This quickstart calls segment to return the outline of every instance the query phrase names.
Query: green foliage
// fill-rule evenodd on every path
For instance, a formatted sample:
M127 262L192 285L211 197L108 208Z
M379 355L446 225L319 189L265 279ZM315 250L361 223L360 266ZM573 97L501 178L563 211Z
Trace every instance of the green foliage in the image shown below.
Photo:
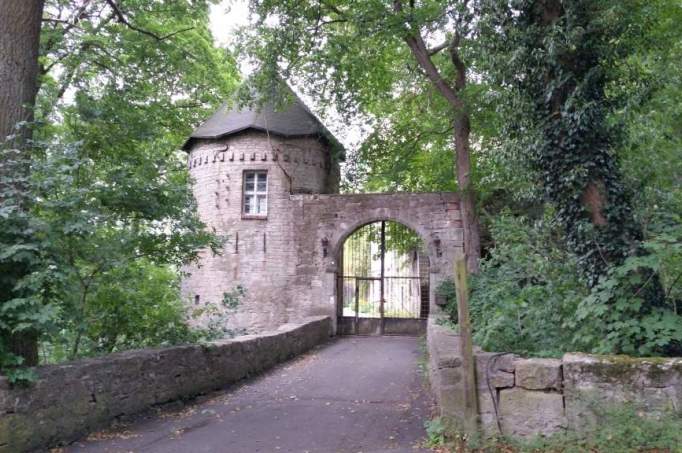
M547 199L555 205L558 220L565 225L567 244L580 259L582 268L592 285L610 264L619 264L637 245L642 233L634 218L628 192L623 184L613 149L621 143L617 124L609 118L616 106L614 97L606 89L616 72L614 68L620 57L629 51L627 37L633 16L630 7L621 2L572 0L567 2L556 2L556 9L549 4L537 5L533 2L516 2L512 7L500 6L499 2L482 2L483 36L489 40L489 70L499 84L509 86L512 99L507 101L515 111L515 118L505 126L510 137L528 136L532 139L527 154L537 171ZM589 202L589 190L593 190L592 195L604 197L594 205ZM593 219L600 214L604 217L603 225Z
M193 341L197 335L188 326L183 302L180 297L178 276L172 269L152 264L146 260L139 260L110 270L101 275L87 299L83 312L73 312L77 307L63 305L55 327L45 338L42 346L44 362L58 362L73 358L73 348L75 337L81 330L80 323L84 324L77 356L99 355L129 349L185 343Z
M633 189L637 209L635 213L647 234L663 225L672 226L679 223L682 215L682 181L679 177L682 172L682 160L679 153L682 148L682 105L677 101L682 95L682 74L679 63L682 59L682 31L678 25L682 18L682 8L677 2L667 1L649 2L641 13L643 21L650 24L649 32L635 47L635 51L620 65L622 83L613 87L624 100L625 104L619 115L626 126L624 145L619 151L624 174L629 187Z
M584 281L580 279L576 259L561 246L560 228L552 222L550 213L544 219L532 223L524 219L504 214L492 220L491 231L495 246L482 264L480 273L472 279L472 291L470 307L475 343L490 351L510 351L533 356L559 356L569 347L573 332L562 327L567 320L572 319L577 306L589 291ZM456 312L456 302L453 298L447 309Z
M210 301L206 302L202 307L194 308L191 312L192 319L201 319L205 327L195 330L201 341L211 341L227 337L232 337L240 333L245 333L244 329L236 331L227 327L227 322L231 311L237 308L246 293L246 289L238 284L235 288L228 292L223 293L223 297L221 301L217 303Z
M430 449L440 447L445 444L445 439L446 431L444 426L440 418L436 418L424 421L424 426L426 430L427 436L426 443L425 447Z
M3 150L3 164L26 169L0 181L0 242L4 246L0 261L2 296L0 308L0 369L17 366L17 359L8 354L7 337L18 333L43 334L43 355L48 361L129 348L182 342L197 336L188 329L177 286L177 267L196 258L200 248L219 249L221 241L208 232L198 218L183 154L176 151L195 124L231 93L237 82L236 63L226 51L214 47L208 27L209 1L175 0L161 4L150 0L126 1L117 13L106 1L76 3L60 0L46 1L40 56L42 75L36 109L37 125L29 125L35 133L30 154L18 155Z
M581 301L572 320L563 325L575 332L573 346L577 350L586 350L598 353L621 353L644 356L660 354L663 350L675 355L682 354L682 318L679 306L681 300L677 286L682 256L682 229L679 225L654 236L643 244L645 254L627 258L622 265L611 268L587 297ZM643 311L644 302L642 293L660 275L669 282L666 288L665 306L649 311ZM678 273L676 278L665 278L671 271Z
M590 288L582 277L577 258L563 247L561 228L552 221L553 216L549 212L542 221L533 222L506 214L492 220L491 231L495 246L482 264L481 272L473 278L470 305L475 343L490 351L505 351L534 356L559 356L566 352L577 351L608 354L621 353L639 356L659 355L663 352L679 355L682 335L682 319L679 315L679 271L682 260L682 238L679 226L660 233L644 243L642 255L628 257L621 266L612 267L596 286ZM661 275L666 296L664 307L642 313L642 294L648 284ZM437 289L449 301L446 310L452 317L458 313L453 283L446 282Z
M580 305L578 314L563 327L582 331L572 346L583 350L628 352L636 354L675 354L678 350L679 322L676 306L677 295L665 291L664 284L680 272L668 266L660 266L650 248L658 230L670 228L680 216L680 202L679 162L680 130L672 122L679 114L679 107L665 101L678 91L679 50L680 34L679 27L674 26L682 11L676 2L557 1L540 3L529 1L506 3L482 0L476 6L480 14L481 52L485 77L500 89L500 116L510 119L502 123L501 146L512 165L520 155L533 165L530 174L544 190L544 197L555 210L557 221L564 226L566 244L593 291Z
M460 37L459 48L467 65L475 63L471 14L464 2L435 0L404 2L405 14L396 13L393 3L381 0L332 2L252 0L250 6L255 20L247 29L242 30L241 51L253 60L256 67L255 80L263 92L269 93L271 85L282 77L313 97L324 111L331 107L343 117L358 120L369 133L368 139L348 155L346 181L348 188L371 191L392 190L431 191L456 189L453 167L453 111L431 80L424 76L405 40L412 30L419 30L430 45L451 40L456 28ZM493 98L477 103L487 90L479 85L475 78L469 78L467 87L459 94L471 105L472 129L482 137L489 137L496 123ZM448 83L453 83L455 70L447 51L442 49L430 59Z
M436 289L436 293L437 297L442 298L446 303L444 310L450 320L453 324L457 324L458 320L458 310L456 288L455 283L453 279L447 279L442 281Z
M9 268L23 262L26 270L20 278L3 280L9 293L15 296L0 304L0 329L4 332L49 332L45 349L49 360L64 359L134 347L165 344L186 341L189 335L179 297L176 273L168 268L196 259L199 249L207 246L217 250L221 243L219 239L206 232L196 213L183 162L178 159L165 162L164 177L157 176L145 181L144 191L131 198L120 198L118 182L134 184L125 178L131 178L141 186L134 174L139 168L121 169L111 174L102 172L92 159L84 156L80 146L42 145L35 142L30 177L23 179L21 184L7 184L0 208L6 244L0 257L0 265ZM7 150L3 155L5 164L23 165L25 157ZM2 367L17 366L16 359L4 353ZM29 210L18 208L19 203L23 198L33 200Z
M153 0L129 0L119 6L131 26L124 24L105 1L88 2L78 6L66 0L48 0L45 7L46 15L41 35L41 63L44 74L37 104L38 116L51 123L48 134L64 129L78 140L87 137L86 146L119 150L118 157L123 157L135 147L156 148L156 159L162 159L177 148L196 124L201 120L234 89L238 76L235 62L229 53L214 46L208 25L209 6L216 1L173 0L159 3Z

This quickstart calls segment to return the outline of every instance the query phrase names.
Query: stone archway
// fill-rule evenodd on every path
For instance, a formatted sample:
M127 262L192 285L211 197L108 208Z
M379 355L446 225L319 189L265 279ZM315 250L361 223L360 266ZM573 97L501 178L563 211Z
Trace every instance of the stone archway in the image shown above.
M302 314L313 315L323 314L331 316L336 324L338 258L340 250L346 238L363 225L377 221L386 220L398 222L414 230L423 240L430 263L429 298L430 312L434 314L440 310L436 303L435 290L441 282L450 275L456 256L463 253L463 236L458 196L454 193L394 193L390 194L314 195L292 195L291 200L295 203L294 226L298 245L294 291L296 296L288 310L290 319L294 319Z
M430 311L429 296L429 260L424 248L424 240L414 230L399 222L380 220L359 227L344 239L337 253L337 330L339 334L354 335L420 335L426 332L426 320Z

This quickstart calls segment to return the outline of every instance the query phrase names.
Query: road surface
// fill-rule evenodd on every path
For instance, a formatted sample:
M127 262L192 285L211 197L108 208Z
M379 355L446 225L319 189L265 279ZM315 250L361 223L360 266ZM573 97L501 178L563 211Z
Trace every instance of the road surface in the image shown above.
M277 452L344 453L409 452L428 451L421 448L425 437L423 424L431 415L431 406L418 365L421 354L417 337L340 337L262 375L183 405L171 405L148 413L70 445L63 451L76 453L89 452L236 453Z

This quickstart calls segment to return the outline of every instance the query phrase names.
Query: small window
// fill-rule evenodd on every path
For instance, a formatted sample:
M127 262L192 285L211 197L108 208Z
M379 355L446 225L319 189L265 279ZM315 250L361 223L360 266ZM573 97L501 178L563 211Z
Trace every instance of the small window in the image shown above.
M244 171L243 201L243 211L244 215L251 216L265 217L267 214L267 171Z

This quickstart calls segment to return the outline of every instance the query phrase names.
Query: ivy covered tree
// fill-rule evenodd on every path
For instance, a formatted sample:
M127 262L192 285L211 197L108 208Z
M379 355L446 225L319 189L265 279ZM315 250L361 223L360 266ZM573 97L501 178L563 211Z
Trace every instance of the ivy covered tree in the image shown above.
M653 28L646 16L650 9L642 2L585 1L581 0L561 1L557 0L500 2L483 0L476 3L480 24L480 41L488 56L487 75L508 93L506 111L515 113L506 123L506 146L523 147L544 190L545 199L556 208L556 217L563 226L568 247L575 255L593 293L582 306L583 314L601 315L588 306L605 302L620 318L610 320L614 330L604 333L610 337L623 339L623 343L613 342L615 350L622 351L625 344L630 353L646 342L647 332L667 332L659 338L658 351L674 352L680 348L680 321L669 303L659 277L659 266L646 256L643 231L632 203L632 193L625 184L617 152L622 147L624 137L622 123L615 114L625 99L623 85L629 83L622 70L636 43L642 45L643 36ZM649 353L657 349L647 345ZM613 291L620 284L619 292Z

